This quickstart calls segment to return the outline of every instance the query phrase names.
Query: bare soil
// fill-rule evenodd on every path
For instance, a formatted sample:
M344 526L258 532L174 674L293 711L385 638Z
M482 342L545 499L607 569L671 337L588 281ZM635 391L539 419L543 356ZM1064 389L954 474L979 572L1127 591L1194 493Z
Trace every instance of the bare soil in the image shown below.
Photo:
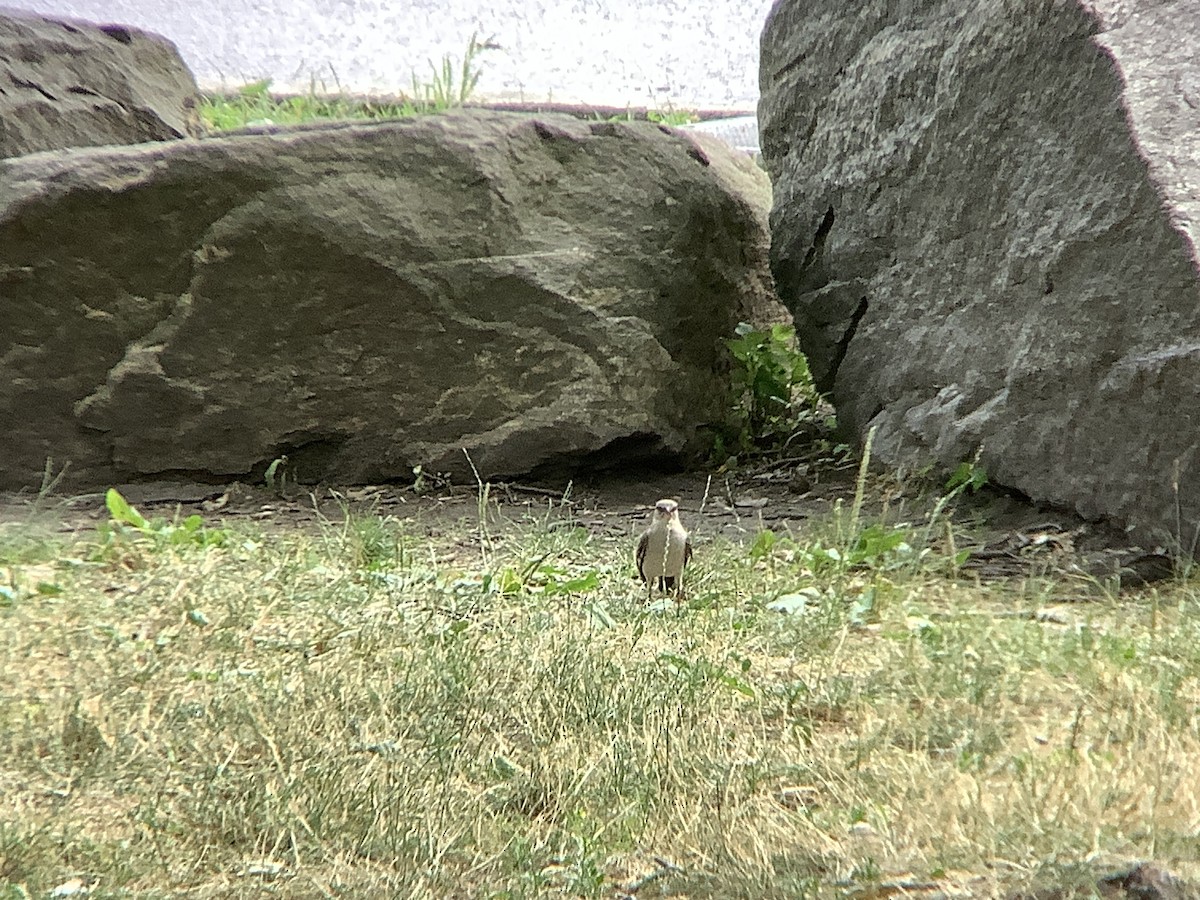
M765 529L796 537L829 522L837 505L847 509L854 499L857 471L853 466L775 465L730 474L697 472L588 475L561 483L501 483L485 485L489 527L502 531L506 522L524 522L532 515L587 528L594 540L633 541L659 497L676 498L697 547L714 538L746 542ZM963 576L987 580L1045 575L1072 575L1109 589L1134 588L1175 574L1176 566L1166 549L1131 546L1118 529L987 488L976 495L961 495L945 510L957 549L971 549ZM453 485L434 480L423 487L393 484L341 487L287 484L281 491L239 482L220 484L164 480L115 485L125 498L148 517L179 518L198 513L213 525L227 526L249 521L268 529L316 528L351 514L374 514L416 523L432 536L479 521L481 488L477 485ZM40 499L31 493L0 493L0 525L33 521L62 535L76 535L91 531L108 518L102 492ZM863 520L920 524L938 509L945 487L871 476L864 492Z

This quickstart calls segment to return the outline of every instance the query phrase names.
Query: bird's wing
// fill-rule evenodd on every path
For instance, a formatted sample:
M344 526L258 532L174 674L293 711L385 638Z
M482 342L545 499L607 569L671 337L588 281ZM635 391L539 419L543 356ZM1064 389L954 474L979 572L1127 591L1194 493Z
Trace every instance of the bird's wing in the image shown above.
M635 555L637 568L641 579L644 584L648 581L644 572L644 563L647 553L650 535L649 531L643 533L638 543Z

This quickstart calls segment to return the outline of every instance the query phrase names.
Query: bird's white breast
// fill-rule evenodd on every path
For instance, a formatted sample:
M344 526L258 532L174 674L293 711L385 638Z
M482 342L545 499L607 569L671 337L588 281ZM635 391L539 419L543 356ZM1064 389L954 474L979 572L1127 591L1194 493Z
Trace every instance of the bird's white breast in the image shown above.
M676 575L681 572L685 561L685 550L687 542L687 533L681 528L670 528L665 544L663 567L664 574Z
M652 527L648 533L645 556L642 565L646 578L662 577L667 572L666 565L669 554L669 530L665 527Z

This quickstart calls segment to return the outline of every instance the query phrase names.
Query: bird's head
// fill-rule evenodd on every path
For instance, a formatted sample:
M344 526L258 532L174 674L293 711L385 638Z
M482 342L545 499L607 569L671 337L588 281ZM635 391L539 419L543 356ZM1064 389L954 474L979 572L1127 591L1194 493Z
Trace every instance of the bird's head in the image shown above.
M662 499L656 503L654 515L655 519L662 520L669 520L675 517L678 511L678 503L670 499Z

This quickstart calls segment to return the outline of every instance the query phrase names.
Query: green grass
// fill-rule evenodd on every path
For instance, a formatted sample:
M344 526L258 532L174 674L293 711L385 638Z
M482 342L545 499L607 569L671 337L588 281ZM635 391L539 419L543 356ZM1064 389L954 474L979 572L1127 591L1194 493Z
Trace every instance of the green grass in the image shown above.
M636 112L631 108L627 108L625 112L607 117L606 121L626 121L630 122L643 120L674 127L692 124L699 121L699 117L694 111L686 110L677 110L669 103L665 109L648 109L643 112Z
M318 120L363 119L367 120L390 119L441 112L468 103L483 72L479 63L482 54L494 47L490 42L478 40L473 34L460 62L447 55L437 64L429 63L430 75L423 78L413 71L410 92L400 92L394 100L378 101L348 95L338 86L332 91L313 76L308 93L294 96L273 95L270 91L271 79L264 79L243 86L231 94L211 94L203 97L199 109L201 120L209 130L218 131L235 129L257 124L295 124Z
M1117 603L1100 591L1068 610L1068 626L1025 616L1057 593L1053 582L980 587L956 576L953 554L921 541L936 530L869 520L860 500L810 531L737 544L714 538L699 544L686 604L646 604L632 576L632 540L603 540L550 516L503 509L486 498L454 528L350 510L308 531L134 517L122 507L102 533L51 542L22 528L1 531L0 581L8 590L0 609L0 897L40 896L74 876L96 880L91 897L271 896L604 897L638 886L641 896L738 897L841 896L925 884L978 896L1003 894L1042 878L1083 879L1084 862L1154 858L1181 875L1196 877L1200 745L1200 593L1186 582ZM767 604L802 596L785 615Z
M199 112L205 127L211 131L232 130L254 125L291 125L322 120L381 120L401 118L442 111L448 107L436 108L404 95L395 100L378 101L356 97L339 92L330 93L313 85L307 93L291 96L271 94L269 78L243 86L231 94L208 94L202 97Z
M255 124L295 124L323 119L387 119L415 115L417 110L406 102L375 104L341 95L319 92L315 87L307 94L289 97L271 95L269 80L262 80L242 87L230 94L208 94L203 97L199 110L202 122L209 131L233 130Z
M379 100L354 96L337 89L331 91L314 80L306 93L297 95L272 94L270 79L265 79L245 85L232 92L205 94L198 110L206 129L216 132L266 124L291 125L323 120L387 120L436 113L466 105L472 97L477 79L445 82L440 72L436 80L424 82L414 78L411 93L404 92L394 99ZM610 117L610 121L631 121L646 120L671 126L685 125L699 120L694 112L669 109L636 113L631 110L623 114Z
M306 93L295 95L272 94L270 78L246 84L230 92L203 94L198 113L206 129L215 132L233 130L255 125L291 125L324 120L385 120L438 113L466 105L472 100L483 72L481 61L484 54L498 48L488 40L481 41L473 34L461 59L446 55L437 64L429 60L427 76L413 72L410 85L390 99L374 99L348 94L335 82L333 89L314 76ZM637 114L631 109L610 119L624 121L641 119L672 126L694 123L698 118L694 112L668 107Z

